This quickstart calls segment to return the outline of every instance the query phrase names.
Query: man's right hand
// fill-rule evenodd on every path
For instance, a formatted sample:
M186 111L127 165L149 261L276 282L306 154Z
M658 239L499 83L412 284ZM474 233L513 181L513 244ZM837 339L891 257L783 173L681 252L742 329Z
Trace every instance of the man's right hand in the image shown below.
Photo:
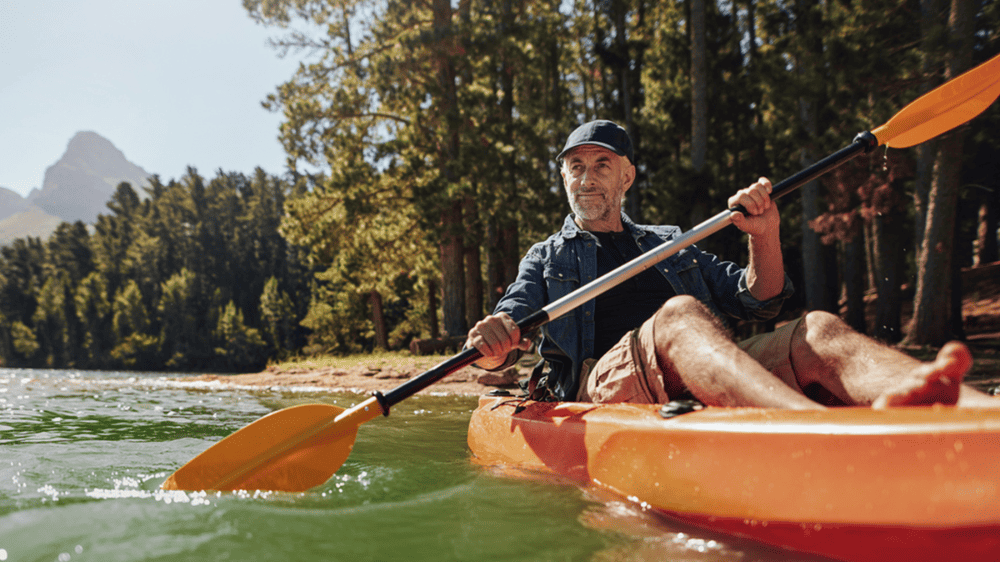
M509 352L515 349L528 350L532 344L530 340L521 338L520 330L515 321L507 314L502 312L496 315L490 315L481 320L469 331L466 346L474 347L483 354L483 359L476 362L480 367L487 369L498 367L503 364Z

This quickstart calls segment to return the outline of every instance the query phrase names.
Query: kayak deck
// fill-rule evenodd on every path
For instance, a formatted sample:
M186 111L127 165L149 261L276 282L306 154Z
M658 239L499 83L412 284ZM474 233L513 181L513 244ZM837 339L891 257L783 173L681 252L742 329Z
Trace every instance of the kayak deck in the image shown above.
M902 559L900 549L914 551L906 559L927 559L935 543L945 548L946 558L953 558L956 546L970 550L958 559L996 558L1000 541L1000 412L937 407L876 410L864 408L835 408L820 412L749 408L710 408L663 420L656 405L557 403L526 402L524 410L515 414L516 401L502 397L483 397L471 420L467 442L479 464L550 472L607 489L642 506L687 522L781 546L847 560L882 559Z

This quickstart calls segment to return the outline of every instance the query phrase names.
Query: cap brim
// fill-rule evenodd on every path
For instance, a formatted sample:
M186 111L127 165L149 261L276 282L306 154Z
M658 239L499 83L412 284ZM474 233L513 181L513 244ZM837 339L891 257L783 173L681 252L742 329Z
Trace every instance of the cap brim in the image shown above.
M557 156L557 160L561 160L571 151L576 148L587 145L598 146L610 150L620 156L629 157L625 153L608 144L594 141L585 141L566 148Z

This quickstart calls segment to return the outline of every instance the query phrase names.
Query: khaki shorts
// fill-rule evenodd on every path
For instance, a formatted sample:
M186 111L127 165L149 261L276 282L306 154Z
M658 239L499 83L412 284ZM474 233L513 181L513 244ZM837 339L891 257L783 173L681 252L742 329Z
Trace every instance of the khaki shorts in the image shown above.
M671 400L664 387L663 375L655 356L653 321L649 319L638 328L628 333L599 360L590 359L584 362L577 399L581 402L610 403L628 402L633 403L662 404ZM799 318L782 326L771 332L755 336L737 343L737 345L763 366L792 388L801 393L790 359L792 334L802 318Z

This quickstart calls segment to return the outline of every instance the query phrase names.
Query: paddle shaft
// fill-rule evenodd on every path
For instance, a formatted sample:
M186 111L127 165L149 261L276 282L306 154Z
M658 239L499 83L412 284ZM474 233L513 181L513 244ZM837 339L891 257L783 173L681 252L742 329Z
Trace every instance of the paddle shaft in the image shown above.
M722 212L703 222L672 240L666 242L535 312L517 322L522 334L530 333L552 320L556 319L667 258L721 230L731 224L733 212L747 212L742 207L736 207ZM851 144L776 184L772 187L771 199L777 199L849 161L859 155L873 151L880 143L871 132L864 132L857 135ZM448 375L470 365L483 356L476 348L469 348L412 379L383 394L378 392L373 394L387 417L392 406L439 381Z

